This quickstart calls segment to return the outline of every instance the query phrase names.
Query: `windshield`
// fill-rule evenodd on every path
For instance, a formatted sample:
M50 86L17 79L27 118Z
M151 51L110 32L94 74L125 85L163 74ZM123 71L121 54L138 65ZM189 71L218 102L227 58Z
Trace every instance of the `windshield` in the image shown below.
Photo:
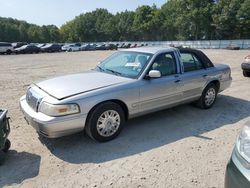
M123 51L124 52L119 52L115 53L111 56L98 65L96 69L100 71L102 71L121 76L132 78L137 78L141 73L148 63L153 55L148 53L135 52Z

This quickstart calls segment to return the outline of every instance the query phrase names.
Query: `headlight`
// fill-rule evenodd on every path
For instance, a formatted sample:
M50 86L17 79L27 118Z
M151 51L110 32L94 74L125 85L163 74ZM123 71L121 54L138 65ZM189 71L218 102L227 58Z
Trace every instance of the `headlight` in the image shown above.
M248 126L244 126L239 136L236 144L237 150L240 155L245 161L241 161L245 164L243 165L249 168L250 166L250 127Z
M39 109L40 112L46 114L46 115L54 117L59 116L63 116L67 115L80 113L80 109L78 105L76 104L70 104L58 105L54 105L46 102L42 102Z

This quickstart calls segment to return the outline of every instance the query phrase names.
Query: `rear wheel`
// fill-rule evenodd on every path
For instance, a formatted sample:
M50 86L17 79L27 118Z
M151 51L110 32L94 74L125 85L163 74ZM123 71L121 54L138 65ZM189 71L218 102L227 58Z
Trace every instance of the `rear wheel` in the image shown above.
M208 84L206 88L203 91L202 95L198 101L197 100L197 104L200 108L204 109L208 109L212 107L215 102L217 97L218 89L215 84L211 83L209 84Z
M89 115L86 126L86 131L89 136L93 139L99 142L105 142L113 139L118 136L122 129L123 125L125 121L125 117L123 109L118 104L111 102L106 102L101 104L92 110Z

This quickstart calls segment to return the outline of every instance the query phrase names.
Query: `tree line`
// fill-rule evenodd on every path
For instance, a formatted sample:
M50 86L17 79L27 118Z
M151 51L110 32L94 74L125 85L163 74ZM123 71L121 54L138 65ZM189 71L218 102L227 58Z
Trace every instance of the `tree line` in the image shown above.
M82 14L76 17L72 20L66 23L59 28L54 25L40 26L10 18L0 18L0 41L6 41L13 42L17 41L28 42L87 42L114 41L150 41L183 40L206 40L229 39L250 39L250 0L168 0L160 9L155 6L140 6L134 11L125 11L114 14L105 9L97 9L94 11Z

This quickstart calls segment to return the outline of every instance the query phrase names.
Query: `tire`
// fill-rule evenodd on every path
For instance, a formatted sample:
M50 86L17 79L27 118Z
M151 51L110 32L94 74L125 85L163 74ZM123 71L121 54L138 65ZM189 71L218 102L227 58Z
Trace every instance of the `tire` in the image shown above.
M11 50L7 50L6 52L9 56L12 52Z
M250 77L250 72L246 72L248 71L243 70L243 76L246 77Z
M0 166L4 164L6 158L6 154L1 150L0 151Z
M203 109L207 109L211 108L214 104L216 100L218 92L218 89L215 84L211 83L209 84L208 84L206 88L203 91L202 95L199 100L198 100L196 104L201 108Z
M125 122L125 117L124 112L120 105L117 104L113 102L106 102L99 105L92 110L88 116L85 130L89 137L96 141L101 142L106 142L111 140L117 137L121 131Z
M68 51L68 52L72 52L72 51L71 47Z
M4 146L3 152L7 153L9 150L11 146L11 143L9 139L7 139L5 143L5 148Z

